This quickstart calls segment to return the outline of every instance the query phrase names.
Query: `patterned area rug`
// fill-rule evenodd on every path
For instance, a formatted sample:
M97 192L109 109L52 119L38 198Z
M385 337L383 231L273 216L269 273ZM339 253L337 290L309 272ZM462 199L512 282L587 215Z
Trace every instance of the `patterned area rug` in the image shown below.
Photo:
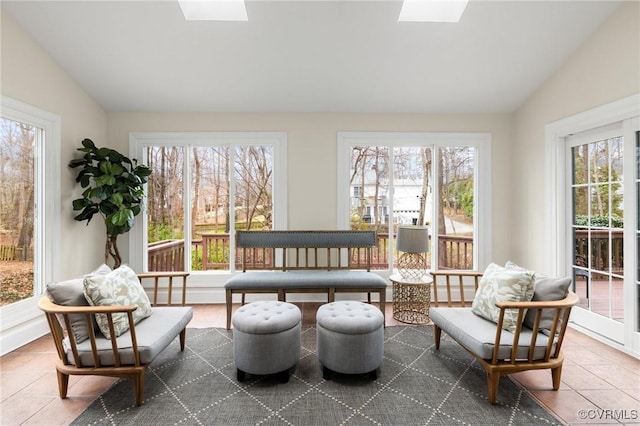
M367 375L334 375L330 381L324 381L316 350L316 329L303 329L301 358L288 383L283 384L274 376L257 377L249 375L242 384L237 381L231 346L232 332L218 328L188 329L187 347L182 353L176 340L154 362L147 372L144 405L135 407L131 382L123 380L116 383L93 403L74 421L73 425L105 424L128 425L348 425L542 425L561 424L556 418L541 407L522 389L508 378L501 379L497 405L489 405L486 396L486 379L484 371L463 349L444 334L440 350L433 348L433 326L394 326L385 328L385 346L383 363L376 381L369 380Z

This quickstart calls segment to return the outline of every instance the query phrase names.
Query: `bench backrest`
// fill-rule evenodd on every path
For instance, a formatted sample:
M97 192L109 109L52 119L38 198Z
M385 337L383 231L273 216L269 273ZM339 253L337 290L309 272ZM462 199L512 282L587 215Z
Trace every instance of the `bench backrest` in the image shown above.
M243 271L260 269L277 270L312 270L363 269L370 270L371 262L371 251L377 244L377 237L375 231L336 230L326 231L321 230L313 231L297 230L293 231L236 231L236 247L241 250Z

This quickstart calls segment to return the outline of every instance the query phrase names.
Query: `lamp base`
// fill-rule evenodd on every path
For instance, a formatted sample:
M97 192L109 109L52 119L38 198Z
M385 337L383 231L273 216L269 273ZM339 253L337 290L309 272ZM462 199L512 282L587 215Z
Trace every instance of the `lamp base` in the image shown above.
M403 253L398 260L398 271L402 278L408 280L420 281L427 273L427 266L425 257L419 253Z

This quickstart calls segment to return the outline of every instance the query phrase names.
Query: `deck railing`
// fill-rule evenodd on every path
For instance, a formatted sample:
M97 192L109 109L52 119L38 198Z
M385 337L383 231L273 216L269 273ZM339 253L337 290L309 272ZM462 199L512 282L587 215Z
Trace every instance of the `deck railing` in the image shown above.
M192 261L194 270L223 270L229 268L230 241L228 233L211 233L202 235L202 240L192 241ZM473 238L464 236L439 235L439 269L455 269L468 270L473 269ZM184 240L165 240L148 245L148 259L149 271L178 271L184 269ZM593 269L605 271L619 271L623 270L622 237L622 230L614 230L612 234L612 261L610 266L606 258L608 251L608 234L592 232L592 261ZM372 269L389 269L389 237L387 233L377 233L378 242L377 247L372 250L372 257L371 261ZM588 237L585 233L577 233L576 247L580 250L586 250ZM357 258L358 253L352 253L350 262ZM241 268L240 262L236 262L236 268ZM240 260L240 255L237 251L236 259Z
M223 270L229 268L230 239L228 233L202 234L202 239L192 241L192 263L195 270ZM148 259L149 271L178 271L184 269L184 240L165 240L149 244L148 250ZM469 237L462 237L440 236L440 260L441 268L460 269L471 269L473 265L473 239ZM371 261L372 269L389 269L389 237L387 233L377 233L378 245L371 251L372 257ZM349 260L351 265L357 263L358 253L352 252ZM239 260L236 264L236 268L242 267ZM240 259L240 253L236 252L236 259Z
M591 270L623 275L624 264L623 251L623 229L616 228L611 230L605 229L591 229L593 230L579 229L575 229L575 252L576 258L582 259L585 264L579 266L590 267ZM591 243L591 255L589 260L589 238ZM609 259L609 250L611 250L611 259ZM608 235L611 231L611 237ZM604 275L598 274L599 277Z

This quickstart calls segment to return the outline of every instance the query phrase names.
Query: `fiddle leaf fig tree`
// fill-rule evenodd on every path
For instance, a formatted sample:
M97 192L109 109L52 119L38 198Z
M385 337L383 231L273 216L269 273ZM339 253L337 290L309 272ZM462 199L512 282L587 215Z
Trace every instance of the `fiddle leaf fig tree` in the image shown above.
M136 159L132 160L116 151L108 148L98 148L91 139L84 139L78 151L84 152L84 157L69 162L69 168L79 168L76 180L84 190L81 198L73 200L73 210L81 212L73 218L77 221L87 221L87 226L95 214L99 214L103 217L106 228L105 263L109 263L109 256L114 260L114 268L120 267L122 260L117 244L117 237L128 232L133 227L135 218L140 212L144 194L144 185L151 174L151 170L144 165L139 165Z

